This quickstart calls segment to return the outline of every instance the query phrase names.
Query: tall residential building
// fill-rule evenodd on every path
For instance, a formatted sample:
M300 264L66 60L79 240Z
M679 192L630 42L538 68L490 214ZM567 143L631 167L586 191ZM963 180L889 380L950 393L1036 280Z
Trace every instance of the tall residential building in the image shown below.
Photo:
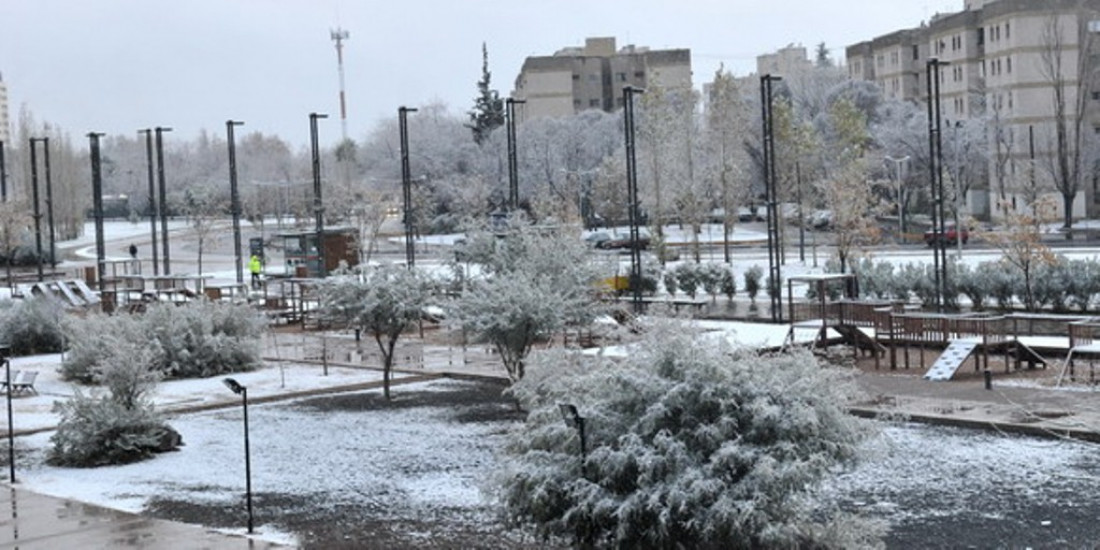
M849 77L875 82L887 97L927 104L928 60L940 59L940 93L941 117L948 122L981 117L988 122L990 143L987 186L972 190L966 201L972 214L997 216L997 204L1002 202L1018 209L1020 200L1033 196L1037 187L1055 196L1060 216L1064 209L1048 169L1057 140L1057 120L1067 121L1071 134L1079 113L1083 133L1100 134L1100 0L965 0L962 12L938 15L918 28L899 30L846 48ZM1100 215L1100 179L1089 177L1083 179L1071 211L1074 217Z
M11 126L10 125L7 88L0 72L0 141L4 142L6 147L10 147Z
M570 47L560 50L551 56L527 57L516 80L512 97L526 101L522 108L517 110L517 120L574 115L587 109L599 109L610 112L622 108L622 88L628 85L644 88L655 85L668 89L691 89L692 83L690 49L655 50L629 45L617 50L615 37L586 38L584 47Z

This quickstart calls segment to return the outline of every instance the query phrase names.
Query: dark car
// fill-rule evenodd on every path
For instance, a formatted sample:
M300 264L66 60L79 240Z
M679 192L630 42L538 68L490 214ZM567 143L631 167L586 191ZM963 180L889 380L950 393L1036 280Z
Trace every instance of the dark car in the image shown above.
M630 249L632 244L629 233L615 236L609 239L596 243L596 248L607 249ZM649 234L643 231L639 233L638 242L638 248L642 250L648 249L651 240Z
M946 239L941 237L938 229L932 229L924 233L924 240L929 247L933 246L940 242L952 245L956 244L961 237L961 243L966 244L969 239L969 230L964 226L959 232L954 223L949 223L945 225L944 231Z

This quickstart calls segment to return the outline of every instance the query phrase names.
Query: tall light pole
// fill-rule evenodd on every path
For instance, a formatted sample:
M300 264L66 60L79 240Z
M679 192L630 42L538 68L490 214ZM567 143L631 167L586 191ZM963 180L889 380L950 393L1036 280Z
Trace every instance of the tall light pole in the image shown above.
M97 266L97 288L102 293L105 289L104 277L106 270L104 231L103 222L102 181L100 147L99 140L105 134L93 132L86 134L90 141L90 157L92 177L93 205L93 210L95 222L95 231Z
M171 272L170 261L170 247L168 235L168 217L166 184L163 149L163 133L172 131L171 128L158 126L154 129L155 137L155 142L158 170L160 211L163 254L163 274L168 276Z
M0 202L7 202L7 179L5 155L5 145L4 141L0 141Z
M238 187L234 127L244 125L242 121L226 120L230 189L235 259L235 271L238 284L243 284L243 270L240 225L241 208Z
M327 118L327 114L309 113L311 147L312 169L314 200L315 228L318 262L317 275L322 278L326 276L324 244L324 210L322 196L320 152L317 120Z
M9 390L4 392L6 397L9 452L8 451L9 465L9 477L10 483L15 483L15 464L14 441L13 411L11 390L12 384L9 356L11 347L7 344L0 344L0 359L4 363L6 386Z
M927 62L928 124L931 192L932 196L932 216L933 234L938 236L933 241L934 263L934 280L936 288L937 311L943 312L946 306L947 273L946 264L946 230L944 222L944 200L942 140L942 128L940 94L941 67L949 63L931 57Z
M42 262L42 251L41 218L38 179L38 175L37 148L36 144L39 138L29 138L30 152L31 172L33 207L33 216L35 229L37 280L40 282L44 280L44 276Z
M954 220L956 239L957 259L961 261L962 255L962 226L960 225L961 195L961 175L960 150L958 138L958 133L959 129L962 125L962 121L956 120L953 124L949 123L952 128L953 133L952 137L954 152L954 168L953 172L954 186Z
M515 116L515 104L524 104L526 100L520 100L509 97L506 101L507 131L508 174L509 182L509 207L513 212L519 208L518 173L517 162L516 139Z
M418 110L402 106L398 108L399 120L399 133L404 213L406 260L407 268L412 269L415 263L415 252L413 236L413 223L411 212L411 176L409 162L409 152L407 122L407 114Z
M772 103L773 95L772 82L782 80L778 75L764 74L760 78L762 109L763 163L767 216L769 263L769 292L771 303L771 315L773 322L782 322L783 317L782 312L781 253L779 239L779 230L777 186L777 180L775 172L775 157Z
M624 130L628 200L628 216L630 227L630 239L631 271L629 282L632 294L633 309L635 313L642 313L644 309L641 287L640 232L640 216L637 177L635 137L634 96L645 92L643 89L625 85L623 89L624 121Z
M50 159L49 137L44 137L39 140L43 145L45 176L46 194L47 223L49 240L50 264L52 269L57 264L56 255L54 213L52 194L52 183Z
M247 393L247 387L240 384L233 378L224 378L223 383L234 393L242 396L243 413L244 435L245 468L246 474L246 498L248 518L247 521L247 533L253 534L253 513L251 483L250 450L249 441L248 406Z
M893 174L896 179L897 194L898 226L899 230L898 237L899 242L903 242L905 230L904 199L903 187L905 179L905 172L904 170L911 158L908 154L904 157L896 158L889 156L884 156L884 161L893 164L894 172Z
M138 134L145 134L146 147L148 182L148 203L151 237L151 247L152 253L151 257L154 276L159 275L159 256L157 231L158 207L156 197L156 190L154 172L153 145L153 133L151 128L138 130Z

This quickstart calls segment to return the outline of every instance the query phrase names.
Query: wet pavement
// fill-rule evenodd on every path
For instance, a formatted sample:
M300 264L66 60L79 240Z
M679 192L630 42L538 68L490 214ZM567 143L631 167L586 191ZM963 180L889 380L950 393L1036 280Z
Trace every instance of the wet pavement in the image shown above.
M197 526L155 519L69 500L46 496L8 486L0 489L0 549L108 549L136 548L184 550L259 549L273 549L285 547L267 542L213 531Z

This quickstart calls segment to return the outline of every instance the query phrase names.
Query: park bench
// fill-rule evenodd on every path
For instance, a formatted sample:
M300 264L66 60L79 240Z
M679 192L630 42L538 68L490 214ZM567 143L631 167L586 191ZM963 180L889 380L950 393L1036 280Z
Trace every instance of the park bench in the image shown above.
M35 381L38 374L38 371L16 371L13 375L10 390L11 395L24 394L32 393L37 395L37 391L34 386ZM6 391L10 388L4 388ZM7 384L5 379L4 384Z

